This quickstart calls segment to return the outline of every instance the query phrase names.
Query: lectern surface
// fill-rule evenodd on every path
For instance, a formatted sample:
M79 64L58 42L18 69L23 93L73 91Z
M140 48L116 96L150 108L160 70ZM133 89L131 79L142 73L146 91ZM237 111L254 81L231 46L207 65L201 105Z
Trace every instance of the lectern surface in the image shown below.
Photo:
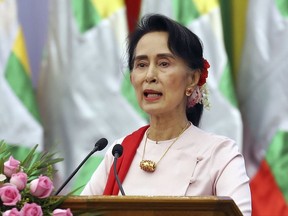
M189 197L143 196L71 196L61 206L61 208L70 208L74 215L80 215L84 216L93 215L118 216L130 216L134 215L147 216L196 216L238 216L242 215L239 209L232 199L228 197L218 197L214 196L202 197Z

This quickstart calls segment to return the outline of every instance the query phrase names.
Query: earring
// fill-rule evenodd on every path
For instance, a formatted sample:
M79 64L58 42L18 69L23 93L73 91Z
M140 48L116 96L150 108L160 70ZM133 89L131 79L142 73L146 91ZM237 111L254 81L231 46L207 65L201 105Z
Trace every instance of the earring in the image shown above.
M186 89L186 96L188 96L188 97L192 95L193 91L191 88L187 88L189 89Z

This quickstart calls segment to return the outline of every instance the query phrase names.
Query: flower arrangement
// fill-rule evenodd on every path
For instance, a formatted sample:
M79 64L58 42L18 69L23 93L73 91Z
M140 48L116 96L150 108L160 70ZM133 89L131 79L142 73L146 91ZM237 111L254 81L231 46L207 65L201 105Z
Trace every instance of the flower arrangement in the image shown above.
M53 183L52 181L55 170L53 167L54 164L63 160L62 158L53 158L55 154L45 153L40 153L36 152L38 145L35 146L29 153L23 161L19 161L13 158L5 142L0 140L0 215L5 216L40 216L44 215L63 216L68 216L72 215L70 209L57 209L58 206L65 200L66 196L60 197L51 196L54 189Z

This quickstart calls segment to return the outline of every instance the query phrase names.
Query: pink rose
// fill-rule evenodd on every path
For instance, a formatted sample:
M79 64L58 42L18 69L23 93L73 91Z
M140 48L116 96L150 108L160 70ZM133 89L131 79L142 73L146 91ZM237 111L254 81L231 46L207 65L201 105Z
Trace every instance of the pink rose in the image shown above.
M16 186L11 184L4 184L0 189L0 198L2 201L4 205L8 206L12 206L16 205L17 202L21 200L21 195L18 190Z
M4 212L3 212L2 216L20 216L20 212L15 208L10 209L12 210L8 210Z
M53 184L49 177L41 175L38 179L33 180L30 185L30 193L34 196L38 197L39 198L44 198L49 197L52 192L54 188Z
M73 216L73 215L70 210L69 208L67 209L55 209L53 212L53 216Z
M21 210L21 212L20 210L21 216L42 216L43 214L42 210L40 206L34 203L25 203L25 204Z
M27 174L23 172L17 172L19 173L12 174L10 181L10 183L15 185L18 189L18 190L22 190L26 187L27 181Z
M20 161L16 160L11 156L10 156L9 160L4 163L4 174L9 177L11 177L11 175L19 171L20 165Z

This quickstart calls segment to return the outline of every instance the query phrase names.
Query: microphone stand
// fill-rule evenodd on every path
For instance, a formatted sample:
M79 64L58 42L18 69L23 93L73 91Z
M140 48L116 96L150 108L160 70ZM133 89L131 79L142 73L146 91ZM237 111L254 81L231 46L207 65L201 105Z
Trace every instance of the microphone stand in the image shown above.
M97 151L99 150L100 151L106 147L108 142L105 138L101 138L101 139L97 141L94 148L84 159L80 164L68 178L56 192L55 195L58 195L61 191L72 178L78 171L82 166L88 159L89 157Z
M116 179L116 181L119 187L120 191L123 196L125 196L125 192L124 191L121 183L118 176L116 168L117 160L119 156L118 152L116 152L114 158L114 165L113 163L114 171L114 175Z

